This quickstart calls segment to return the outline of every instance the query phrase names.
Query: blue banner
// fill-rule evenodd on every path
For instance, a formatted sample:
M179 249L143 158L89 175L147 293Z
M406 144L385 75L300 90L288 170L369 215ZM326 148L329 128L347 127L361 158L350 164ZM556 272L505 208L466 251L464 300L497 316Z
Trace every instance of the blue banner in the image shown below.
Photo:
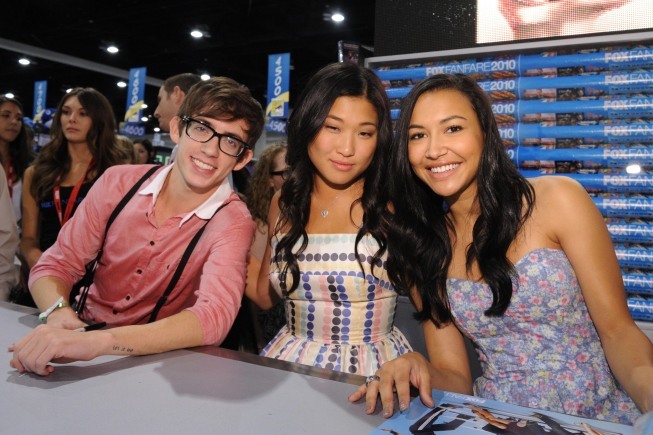
M512 76L529 76L542 75L547 69L578 68L580 72L605 71L623 71L637 69L647 69L653 67L653 47L643 47L625 51L613 51L550 56L550 54L524 54L513 56L457 60L451 62L444 61L428 66L390 69L383 67L376 70L377 75L383 80L421 80L436 74L447 73L453 74L458 73L473 75L476 80L502 79Z
M46 107L47 81L37 81L34 85L34 92L33 115L32 119L36 120L39 119Z
M290 53L279 54L269 55L268 62L268 79L266 116L272 118L288 118L290 67Z
M646 174L640 174L636 175L628 174L590 174L564 173L563 176L576 180L588 190L593 192L597 191L610 192L653 194L653 176ZM528 178L542 176L541 172L534 170L521 170L522 175Z
M591 162L607 166L612 166L623 167L629 164L637 164L649 166L653 166L653 147L649 146L602 148L603 147L589 148L551 148L547 146L522 146L507 150L517 165L521 165L524 161L567 161L571 160Z
M144 103L144 99L146 76L146 67L142 67L138 68L134 68L130 69L128 92L127 96L126 113L124 119L127 123L140 123L141 111L142 113L141 107Z
M562 143L575 138L577 143L589 144L594 143L635 143L644 144L653 143L653 122L639 122L628 124L595 125L555 126L544 126L537 124L530 124L518 123L510 127L499 127L499 131L503 140L513 142L520 145L538 145L542 144L557 145L559 140Z

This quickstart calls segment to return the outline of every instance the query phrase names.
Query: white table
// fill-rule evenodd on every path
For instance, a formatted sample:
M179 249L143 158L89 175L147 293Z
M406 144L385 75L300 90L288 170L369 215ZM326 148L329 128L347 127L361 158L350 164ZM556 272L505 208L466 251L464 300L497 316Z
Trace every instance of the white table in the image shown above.
M364 415L364 403L350 404L346 398L364 378L212 347L203 347L141 357L102 357L92 361L57 366L55 372L46 377L19 373L9 367L10 354L5 353L5 379L0 384L0 434L180 434L193 433L248 434L365 434L381 424L384 419L378 412L373 416ZM5 349L15 340L26 334L38 321L33 309L0 302L1 347Z

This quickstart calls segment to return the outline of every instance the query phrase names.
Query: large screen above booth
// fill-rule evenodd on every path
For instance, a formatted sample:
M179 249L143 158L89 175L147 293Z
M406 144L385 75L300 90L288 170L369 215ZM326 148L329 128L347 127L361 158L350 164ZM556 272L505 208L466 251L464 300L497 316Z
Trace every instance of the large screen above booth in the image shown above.
M640 32L653 29L653 0L413 0L409 1L391 0L378 0L376 5L375 56L380 56L468 48L490 44L547 40L594 35L607 35L615 33Z

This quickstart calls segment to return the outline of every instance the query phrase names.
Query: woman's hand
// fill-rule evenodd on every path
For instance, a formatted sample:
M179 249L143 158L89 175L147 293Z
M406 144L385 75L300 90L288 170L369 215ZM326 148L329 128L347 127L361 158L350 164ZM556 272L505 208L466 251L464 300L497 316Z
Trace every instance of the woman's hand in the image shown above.
M431 367L427 360L419 352L410 352L384 364L375 374L379 380L373 380L365 385L361 385L358 390L349 396L349 402L355 402L365 397L366 403L365 409L367 414L372 414L376 408L377 398L380 394L384 418L392 417L395 408L394 393L397 394L399 412L407 409L410 402L410 389L411 385L417 388L422 402L429 407L434 407L432 396L431 375L430 371Z

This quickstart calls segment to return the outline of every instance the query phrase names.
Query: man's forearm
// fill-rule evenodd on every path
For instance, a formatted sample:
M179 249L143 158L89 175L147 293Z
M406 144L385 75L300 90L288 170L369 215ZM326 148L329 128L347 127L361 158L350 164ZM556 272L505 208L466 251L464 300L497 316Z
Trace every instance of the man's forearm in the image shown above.
M111 334L103 339L103 348L99 354L124 355L146 355L160 353L173 350L199 346L203 344L201 325L196 315L189 311L183 311L174 315L149 324L119 327L102 331L97 331L98 334Z

